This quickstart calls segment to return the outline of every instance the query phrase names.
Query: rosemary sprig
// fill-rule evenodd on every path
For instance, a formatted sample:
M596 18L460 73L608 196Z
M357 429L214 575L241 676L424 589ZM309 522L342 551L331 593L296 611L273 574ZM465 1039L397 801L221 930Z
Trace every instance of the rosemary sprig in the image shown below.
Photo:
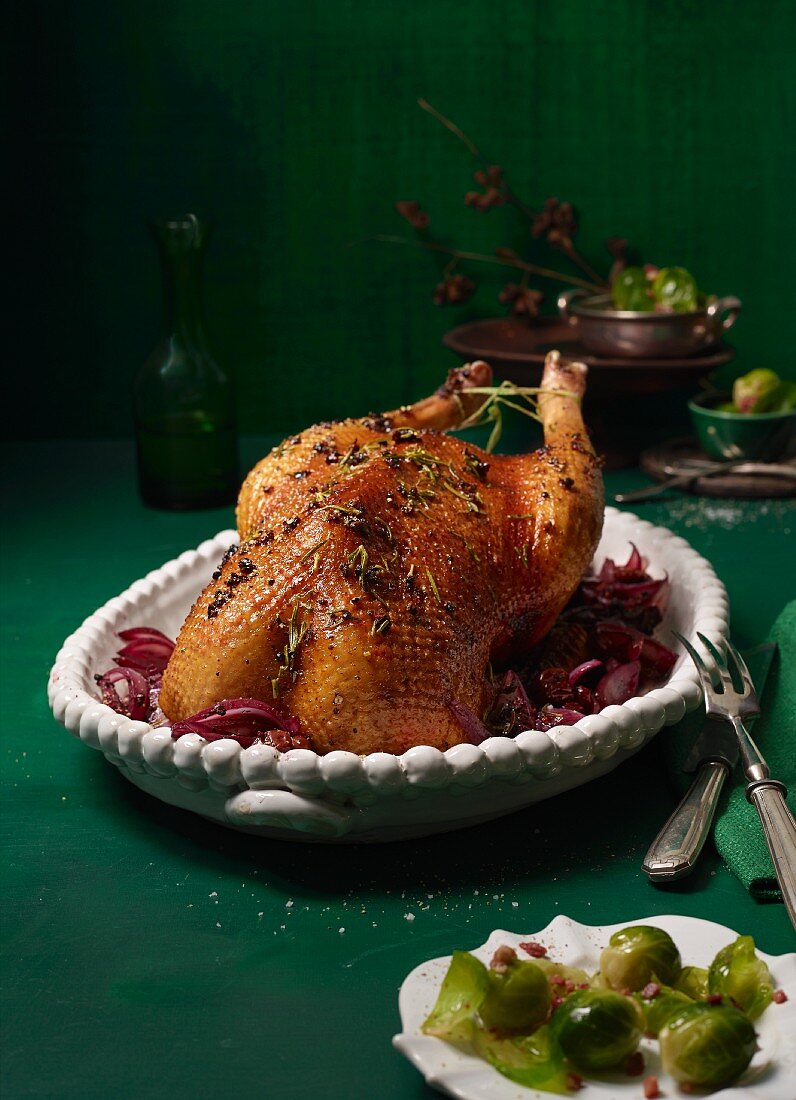
M492 423L492 430L484 450L491 453L498 442L502 433L502 407L509 407L534 420L541 421L538 409L537 396L543 392L550 395L570 397L579 400L578 396L570 391L544 390L537 387L521 387L505 379L497 387L472 387L467 394L482 394L487 397L483 404L460 424L460 429L483 426Z
M279 697L280 691L280 681L284 675L290 675L294 682L297 676L295 669L295 660L300 646L310 627L309 621L305 619L299 620L298 616L301 609L312 611L312 606L302 601L303 597L299 595L294 602L290 619L288 625L288 638L282 652L282 659L276 677L271 679L272 694L275 699Z
M314 555L317 557L317 551L329 541L329 535L321 540L302 554L299 560L300 563L304 563L308 559Z

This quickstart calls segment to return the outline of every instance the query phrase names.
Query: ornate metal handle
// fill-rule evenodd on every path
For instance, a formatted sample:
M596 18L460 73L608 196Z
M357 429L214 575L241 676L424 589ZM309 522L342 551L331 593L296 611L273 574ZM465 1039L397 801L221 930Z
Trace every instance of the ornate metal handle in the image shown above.
M742 307L742 301L734 296L725 296L710 304L706 311L707 315L713 323L715 328L723 332L731 328L737 319Z
M587 296L587 291L581 288L572 288L561 293L557 299L557 303L560 317L570 326L576 326L579 321L577 315L573 314L570 309L571 303L576 300Z
M664 883L681 878L692 871L709 833L722 788L729 769L724 762L710 761L701 766L689 790L662 828L647 852L642 867L653 883Z
M243 827L266 826L330 837L339 837L348 832L352 824L351 812L342 807L334 806L320 799L302 796L291 792L278 790L247 790L228 799L225 808L226 815L231 824Z
M748 784L747 796L757 810L785 904L792 923L796 929L796 823L785 802L785 788L781 783L771 780L762 780Z

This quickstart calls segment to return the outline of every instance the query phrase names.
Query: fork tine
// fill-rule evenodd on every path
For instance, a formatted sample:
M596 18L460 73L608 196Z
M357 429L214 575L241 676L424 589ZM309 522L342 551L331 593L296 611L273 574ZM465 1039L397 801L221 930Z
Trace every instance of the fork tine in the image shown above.
M723 688L735 691L732 679L728 671L728 667L724 657L710 639L703 634L698 632L697 636L709 652L714 660L716 669L720 677Z
M677 632L673 631L674 636L681 642L693 661L697 669L705 693L714 690L711 675L701 655L698 651L684 636Z
M731 674L733 670L732 665L742 681L743 687L743 694L747 696L751 695L755 697L755 688L747 666L740 653L734 645L728 640L727 643L728 667Z

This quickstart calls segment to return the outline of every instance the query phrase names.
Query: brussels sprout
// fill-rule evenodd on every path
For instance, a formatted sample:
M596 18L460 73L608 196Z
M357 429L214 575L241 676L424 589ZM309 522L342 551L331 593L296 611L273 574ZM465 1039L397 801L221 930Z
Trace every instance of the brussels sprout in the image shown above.
M720 994L730 999L752 1020L757 1019L772 1000L773 984L767 965L756 955L754 941L751 936L740 936L717 954L708 971L708 989L710 994Z
M650 926L640 925L626 928L613 934L600 957L600 973L611 989L638 991L653 979L671 986L680 972L681 962L679 951L669 935L660 929Z
M767 404L766 411L772 413L781 413L796 410L796 383L788 381L782 381L776 392L771 397Z
M513 1039L502 1039L481 1030L477 1031L474 1037L474 1045L476 1052L486 1059L502 1074L511 1080L524 1086L562 1095L569 1095L571 1087L571 1075L560 1048L550 1033L550 1029L546 1024L529 1036Z
M716 1088L734 1081L748 1066L756 1050L756 1036L753 1026L743 1013L729 1005L716 1005L700 1002L687 1006L664 1026L659 1035L663 1069L681 1084L711 1088Z
M693 1000L705 999L708 995L708 971L704 968L693 966L685 966L673 984L674 989L685 994Z
M610 991L589 989L575 991L556 1009L551 1018L550 1029L565 1056L580 1070L589 1071L607 1069L620 1065L636 1050L643 1031L644 1022L643 1013L635 999Z
M780 385L780 380L776 373L770 369L758 368L735 380L732 393L734 405L739 413L747 414L764 412L768 411L768 406L775 398Z
M676 312L695 311L698 307L698 293L696 283L692 275L684 268L678 267L661 268L651 286L655 305L664 309Z
M693 1002L689 996L672 988L663 986L653 997L645 997L639 993L638 1000L644 1013L645 1021L645 1030L648 1035L657 1037L662 1027L685 1007Z
M645 273L640 267L626 267L620 271L613 281L611 288L612 301L615 308L620 310L649 311L653 310L653 301L649 290L650 285Z
M479 1008L489 989L489 972L482 962L467 952L453 952L452 960L444 979L434 1008L423 1024L421 1029L426 1034L453 1041L459 1041L470 1038L473 1030L472 1017Z
M509 963L503 972L489 971L489 988L480 1006L479 1012L484 1025L499 1032L531 1031L547 1018L551 1001L550 989L545 973L534 962L514 960Z

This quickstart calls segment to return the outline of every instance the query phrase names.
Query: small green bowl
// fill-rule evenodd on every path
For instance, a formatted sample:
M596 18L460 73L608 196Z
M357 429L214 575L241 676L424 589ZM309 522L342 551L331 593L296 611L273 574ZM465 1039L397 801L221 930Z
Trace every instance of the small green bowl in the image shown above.
M709 457L721 460L747 459L751 460L770 461L791 457L796 451L796 411L780 413L744 414L719 411L714 406L732 400L729 395L701 395L688 402L688 409L701 447Z

